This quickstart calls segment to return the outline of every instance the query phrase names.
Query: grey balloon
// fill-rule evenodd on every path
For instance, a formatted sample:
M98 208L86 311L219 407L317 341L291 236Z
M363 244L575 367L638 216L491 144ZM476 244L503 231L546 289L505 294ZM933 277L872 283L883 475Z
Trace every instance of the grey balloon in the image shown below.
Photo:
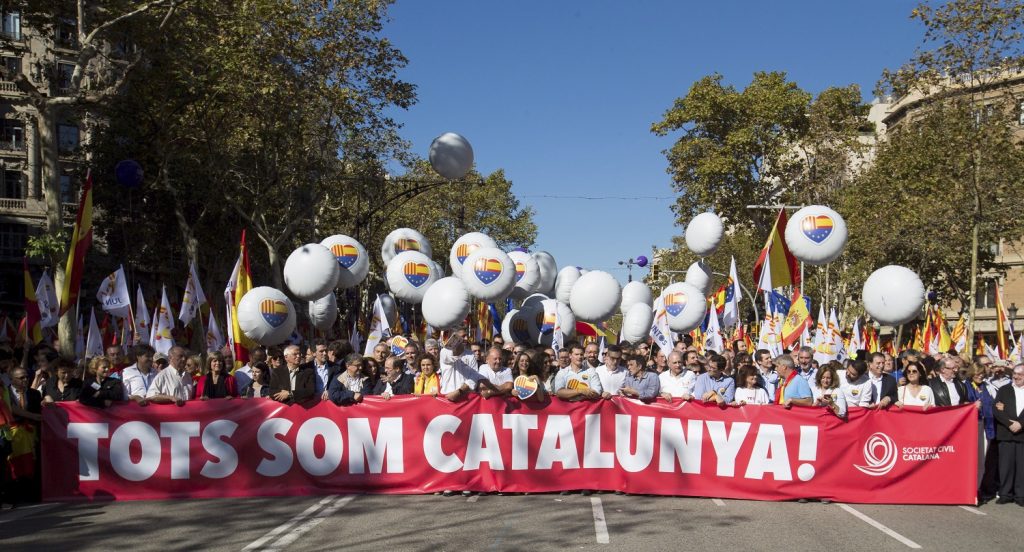
M446 179L456 180L464 177L472 167L474 159L473 149L467 140L459 134L448 132L434 139L429 149L429 158L431 165L436 172Z

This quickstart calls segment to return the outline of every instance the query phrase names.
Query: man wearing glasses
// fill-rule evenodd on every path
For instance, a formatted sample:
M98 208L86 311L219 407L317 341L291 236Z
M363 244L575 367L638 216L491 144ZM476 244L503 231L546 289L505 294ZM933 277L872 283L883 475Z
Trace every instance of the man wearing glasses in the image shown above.
M289 345L284 350L285 366L276 368L271 372L270 387L270 394L273 400L289 404L305 401L315 397L316 390L315 383L316 374L311 370L301 368L301 359L299 347L295 345Z

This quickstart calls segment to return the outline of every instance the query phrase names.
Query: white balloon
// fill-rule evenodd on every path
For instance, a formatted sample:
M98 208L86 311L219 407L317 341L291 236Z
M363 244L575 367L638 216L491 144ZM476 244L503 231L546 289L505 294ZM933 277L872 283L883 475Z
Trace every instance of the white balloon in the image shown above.
M624 314L622 326L620 334L620 339L634 343L644 340L648 337L654 318L654 314L651 306L642 302L635 302Z
M240 329L247 337L261 345L268 346L277 345L287 340L294 330L296 323L296 312L291 302L283 292L274 288L262 286L251 289L239 301L238 316Z
M336 287L339 277L339 265L336 258L330 249L319 244L314 243L304 245L292 252L286 261L283 270L284 282L293 295L303 300L310 301L318 299L326 295Z
M685 239L687 247L698 256L703 257L710 255L717 249L721 241L724 230L723 221L714 213L708 212L699 214L690 221L685 232Z
M685 282L700 290L706 296L711 290L712 272L709 266L704 261L698 261L690 265L686 271Z
M536 304L539 305L541 301L546 300L551 298L544 294L540 293L536 293L527 297L522 301L521 308L526 308Z
M425 236L418 231L408 228L400 228L393 231L387 236L383 242L381 251L384 264L388 265L395 255L404 251L419 251L428 257L432 257L432 250L429 242Z
M626 284L622 290L622 298L620 306L621 312L625 315L634 304L642 303L648 305L649 307L653 305L653 297L650 288L642 282L638 281L633 281Z
M441 279L445 277L445 272L443 266L439 263L431 259L430 262L430 266L431 270L435 277L435 281Z
M506 253L497 248L480 248L473 252L465 260L461 278L467 289L473 297L488 302L502 300L508 297L515 285L515 267L513 262Z
M555 296L558 301L565 303L569 303L572 288L581 276L581 271L577 267L571 266L566 266L559 271L556 278L555 289Z
M434 139L429 149L429 160L435 171L443 177L450 180L456 180L464 177L472 167L474 156L472 148L468 141L459 134L448 132Z
M536 315L536 309L524 309L510 311L506 317L509 321L508 330L511 341L518 344L530 344L530 331L529 326L534 323Z
M663 292L664 303L668 318L670 330L677 332L688 332L702 324L706 311L707 304L704 294L692 285L683 282L670 285Z
M387 266L386 273L389 288L396 298L409 303L417 304L422 302L424 295L430 286L437 280L436 275L431 268L431 259L419 251L404 251L397 254Z
M918 275L909 269L898 265L889 265L874 271L864 283L862 296L865 309L872 318L882 324L894 326L912 321L920 312L925 300L925 288Z
M505 342L516 342L511 332L511 323L515 315L518 311L518 309L512 309L503 317L501 325L501 335Z
M517 299L524 298L533 293L539 291L539 280L540 276L538 264L534 258L528 253L516 250L508 253L509 257L514 263L516 274L516 283L512 293L512 297Z
M461 279L454 277L446 277L438 280L426 291L422 303L422 311L424 320L433 327L440 329L447 329L459 326L470 312L472 300Z
M617 280L607 272L595 270L582 275L572 287L569 304L576 317L584 322L599 323L611 317L618 308L621 300L621 288Z
M471 253L480 248L498 248L496 243L489 235L479 232L470 232L460 237L453 243L449 257L449 261L454 276L461 277L463 264L465 260Z
M345 289L357 286L367 277L369 266L369 257L363 245L355 239L345 235L334 235L323 240L320 244L330 250L335 257L339 265L339 275L337 288Z
M329 330L334 324L338 317L339 311L335 294L332 292L326 296L315 301L308 302L308 311L311 324L317 329L323 331Z
M530 334L530 343L550 346L554 335L552 330L541 335L541 330L545 321L545 310L543 304L535 303L531 308L534 310L533 315L528 318L529 323L528 327ZM575 328L575 317L568 305L558 302L556 306L560 325L561 332L563 336L563 342L571 338ZM552 325L556 322L553 318L547 321Z
M532 254L537 263L540 275L538 285L538 291L550 296L554 296L554 289L558 271L557 264L551 254L545 251L538 251Z
M789 220L785 233L786 244L796 258L810 265L823 265L836 259L842 254L848 237L846 222L837 212L826 206L813 205L799 209Z

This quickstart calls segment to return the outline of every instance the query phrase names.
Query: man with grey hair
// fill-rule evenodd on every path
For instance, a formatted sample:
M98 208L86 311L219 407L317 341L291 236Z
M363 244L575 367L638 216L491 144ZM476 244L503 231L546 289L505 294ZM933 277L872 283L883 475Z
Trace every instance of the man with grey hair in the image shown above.
M812 347L806 346L802 346L797 353L798 369L798 375L804 378L809 385L816 380L817 370L812 363L814 351Z
M692 392L696 379L696 373L684 367L684 353L674 350L669 354L667 362L668 369L659 375L660 391L662 397L669 401L676 397L685 400L692 398Z
M145 397L148 402L159 404L176 404L181 407L189 398L187 383L183 378L185 371L186 350L180 346L173 346L168 353L169 366L165 369L160 371L149 386Z
M810 387L805 379L799 375L795 363L790 355L781 355L774 360L774 364L779 377L774 403L790 408L795 405L802 406L811 406L813 402L813 394Z
M930 379L929 384L934 394L936 406L951 406L967 403L967 390L965 385L956 377L959 370L959 362L952 358L944 358L939 361L937 366L938 376Z
M301 369L302 358L299 347L293 344L286 347L283 353L286 366L276 367L271 373L270 384L270 395L273 400L289 404L304 401L315 397L316 390L315 383L315 373L308 369Z
M438 339L430 338L424 342L424 351L428 354L432 356L436 359L438 359L440 350Z

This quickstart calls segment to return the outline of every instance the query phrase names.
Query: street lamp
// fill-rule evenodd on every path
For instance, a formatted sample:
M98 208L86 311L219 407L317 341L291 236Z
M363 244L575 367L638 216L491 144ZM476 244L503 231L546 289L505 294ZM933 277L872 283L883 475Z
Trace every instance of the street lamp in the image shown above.
M632 278L631 271L633 266L637 264L633 258L629 258L628 260L624 261L618 261L618 265L622 266L626 266L628 271L628 282L632 282Z

